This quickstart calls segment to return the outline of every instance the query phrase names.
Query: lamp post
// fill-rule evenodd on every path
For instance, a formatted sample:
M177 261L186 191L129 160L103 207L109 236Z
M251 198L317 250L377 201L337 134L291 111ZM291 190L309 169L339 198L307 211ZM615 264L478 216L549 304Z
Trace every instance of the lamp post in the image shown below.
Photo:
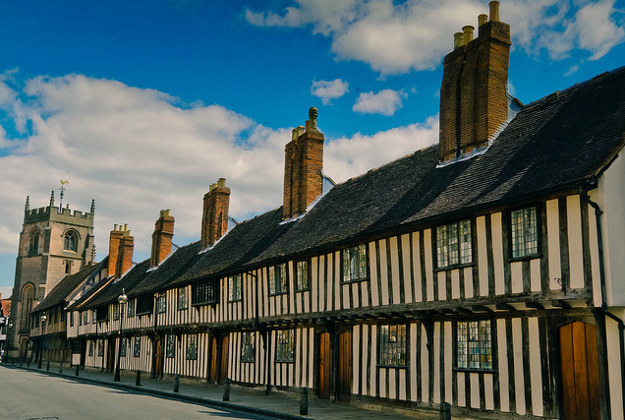
M124 313L124 307L128 300L128 298L125 293L124 287L122 290L122 294L118 296L118 302L120 306L120 315L119 338L119 342L117 352L118 354L115 374L114 379L115 383L120 381L120 362L121 356L122 334L122 329Z
M42 365L42 356L44 339L45 327L45 323L47 319L47 317L45 313L41 315L41 334L39 346L39 353L38 368L41 369Z

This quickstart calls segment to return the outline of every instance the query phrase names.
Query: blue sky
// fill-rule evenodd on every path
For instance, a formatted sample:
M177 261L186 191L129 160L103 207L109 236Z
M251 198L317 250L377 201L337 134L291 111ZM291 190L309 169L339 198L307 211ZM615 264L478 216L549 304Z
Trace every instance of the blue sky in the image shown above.
M202 0L14 1L0 1L0 197L5 212L0 224L0 287L12 285L25 196L30 195L32 208L47 205L51 189L59 190L59 178L68 179L66 201L73 209L88 210L91 198L96 200L96 243L98 260L106 255L108 231L117 223L127 223L135 236L135 261L147 258L153 224L161 208L171 208L176 220L176 243L183 244L198 239L202 196L218 177L226 177L232 190L231 215L240 220L281 205L283 150L293 127L304 123L310 105L319 107L319 125L326 137L324 172L339 182L437 141L439 96L443 56L452 49L453 34L465 25L475 25L479 13L488 13L488 2L475 0L378 1L342 0L206 1ZM625 1L503 0L501 4L500 18L511 25L513 47L510 59L509 88L524 104L625 64Z

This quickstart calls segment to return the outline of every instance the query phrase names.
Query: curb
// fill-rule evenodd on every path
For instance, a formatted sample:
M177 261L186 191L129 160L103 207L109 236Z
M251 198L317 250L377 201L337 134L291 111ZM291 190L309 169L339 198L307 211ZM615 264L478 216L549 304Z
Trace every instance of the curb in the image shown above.
M120 383L113 383L96 379L68 375L55 372L26 367L7 364L2 364L6 367L31 371L53 376L89 383L106 386L112 388L119 388L141 393L180 401L196 403L215 408L227 409L229 410L287 420L309 420L312 418L297 415L284 413L217 400L206 398L198 397L154 389L146 388L142 386L131 385Z

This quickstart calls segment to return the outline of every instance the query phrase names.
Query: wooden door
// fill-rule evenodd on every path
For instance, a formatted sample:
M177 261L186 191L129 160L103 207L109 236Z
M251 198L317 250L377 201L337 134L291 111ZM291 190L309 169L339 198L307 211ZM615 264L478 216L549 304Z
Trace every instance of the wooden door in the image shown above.
M338 401L349 402L351 391L352 369L352 351L351 332L345 331L338 335L338 353L337 376L336 397Z
M593 325L577 321L560 327L560 342L562 385L562 398L563 418L569 420L600 419L600 411L599 387L596 334L596 330Z
M215 337L213 337L211 343L211 357L210 370L209 381L212 383L216 383L218 379L218 339Z
M107 353L106 362L107 360L106 370L111 372L114 370L115 366L115 343L114 339L109 339L108 342L107 349Z
M223 384L227 376L228 362L228 358L229 336L227 335L222 338L221 345L221 356L219 374L219 384Z
M157 337L155 342L153 372L153 378L158 379L162 378L163 370L163 349L161 337Z
M324 332L319 335L319 360L318 383L318 396L322 399L329 399L331 394L331 386L332 356L330 342L330 332Z

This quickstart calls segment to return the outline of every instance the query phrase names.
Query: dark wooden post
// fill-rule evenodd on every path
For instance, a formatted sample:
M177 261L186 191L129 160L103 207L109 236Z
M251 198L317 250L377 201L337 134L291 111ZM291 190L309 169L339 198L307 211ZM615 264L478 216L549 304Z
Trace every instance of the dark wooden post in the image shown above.
M79 376L80 364L77 363L76 365L75 376Z
M226 378L224 382L224 388L223 397L223 401L229 401L230 397L230 386L231 382L230 378Z
M173 392L179 392L179 383L180 379L179 375L176 375L175 378L175 383Z
M442 402L440 405L440 420L451 420L451 405L447 402Z
M63 362L61 361L59 365L59 373L63 373Z
M46 367L46 371L49 371L50 369L50 361L47 361Z
M308 388L303 387L305 388L301 388L300 407L300 415L308 415Z
M139 370L137 370L136 375L136 381L135 385L138 386L142 385L141 384L141 371Z

